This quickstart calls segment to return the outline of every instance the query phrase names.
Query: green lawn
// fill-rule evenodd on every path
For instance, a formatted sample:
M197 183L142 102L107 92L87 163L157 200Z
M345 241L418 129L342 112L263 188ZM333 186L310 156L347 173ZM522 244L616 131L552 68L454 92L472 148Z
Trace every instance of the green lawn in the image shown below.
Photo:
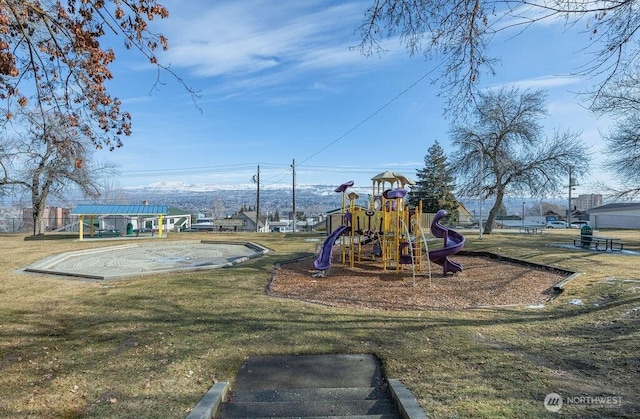
M568 417L640 416L640 398L636 389L640 367L640 274L640 256L591 253L548 246L553 242L570 242L576 231L553 230L537 236L497 231L479 241L475 232L467 232L466 250L485 250L581 272L561 296L541 309L514 307L450 311L384 311L334 308L267 296L262 292L276 262L294 259L313 252L316 244L303 235L259 234L172 234L168 240L208 238L257 242L273 250L269 255L229 269L148 276L127 280L99 283L16 273L16 269L54 253L115 244L111 242L77 242L69 239L27 240L21 235L0 235L0 365L0 417L90 417L183 418L215 381L232 381L245 356L271 354L372 353L381 359L387 377L402 379L431 418L504 417L558 417L543 407L544 396L553 391L567 397L608 395L621 398L621 406L572 405L561 408ZM640 236L637 231L605 232L625 239L626 248L640 250ZM583 305L569 304L579 297Z

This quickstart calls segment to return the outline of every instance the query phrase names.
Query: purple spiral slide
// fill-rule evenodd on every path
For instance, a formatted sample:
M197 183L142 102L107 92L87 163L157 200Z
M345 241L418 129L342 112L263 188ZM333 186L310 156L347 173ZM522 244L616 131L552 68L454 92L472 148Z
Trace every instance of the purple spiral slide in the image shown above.
M432 234L438 238L443 238L444 242L444 247L429 252L429 257L431 261L443 267L443 276L450 272L453 273L462 271L463 267L458 263L451 261L448 257L459 252L464 247L465 237L461 234L453 230L447 228L440 224L440 220L448 215L447 211L440 209L437 213L432 222L431 229Z

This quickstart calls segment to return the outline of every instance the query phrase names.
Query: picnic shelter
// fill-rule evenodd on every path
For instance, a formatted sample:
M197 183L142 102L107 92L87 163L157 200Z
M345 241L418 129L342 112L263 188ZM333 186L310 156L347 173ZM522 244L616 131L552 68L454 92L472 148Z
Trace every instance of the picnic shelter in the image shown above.
M163 231L163 217L167 215L169 208L165 205L111 205L89 204L82 204L77 206L71 211L71 215L78 216L79 234L79 239L83 241L84 233L84 224L85 218L89 218L89 235L94 236L94 219L103 217L116 216L127 217L131 219L135 217L157 217L158 237L162 237Z

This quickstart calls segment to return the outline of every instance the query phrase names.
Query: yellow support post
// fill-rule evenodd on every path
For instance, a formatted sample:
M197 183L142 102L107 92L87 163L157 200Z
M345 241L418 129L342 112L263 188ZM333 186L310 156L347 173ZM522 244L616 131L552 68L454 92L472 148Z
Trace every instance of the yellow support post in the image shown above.
M79 215L79 240L83 241L83 215Z
M355 212L355 203L359 196L354 192L349 194L350 205L349 203L351 218L351 225L349 241L349 259L350 267L353 268L355 263L354 257L355 237L355 229L354 224L356 215Z
M414 210L414 216L413 221L410 220L413 229L414 241L414 263L418 266L420 271L422 270L422 229L421 224L419 220L421 216L422 210L422 201L420 200L417 207Z
M163 215L161 214L159 214L158 223L158 237L162 237L163 229Z

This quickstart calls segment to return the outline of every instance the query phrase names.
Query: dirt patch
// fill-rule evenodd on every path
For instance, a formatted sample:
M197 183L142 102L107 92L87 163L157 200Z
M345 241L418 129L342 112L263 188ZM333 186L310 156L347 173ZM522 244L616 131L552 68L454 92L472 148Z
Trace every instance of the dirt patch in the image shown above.
M452 259L465 267L461 273L443 275L441 266L431 264L432 277L419 276L414 279L410 265L398 272L393 269L384 270L379 262L362 262L353 268L334 262L326 278L312 278L315 271L313 264L314 258L283 264L275 271L268 290L269 295L291 298L334 306L371 308L389 310L455 309L472 308L487 306L544 304L555 296L554 286L569 275L568 274L548 269L487 257L454 255Z

